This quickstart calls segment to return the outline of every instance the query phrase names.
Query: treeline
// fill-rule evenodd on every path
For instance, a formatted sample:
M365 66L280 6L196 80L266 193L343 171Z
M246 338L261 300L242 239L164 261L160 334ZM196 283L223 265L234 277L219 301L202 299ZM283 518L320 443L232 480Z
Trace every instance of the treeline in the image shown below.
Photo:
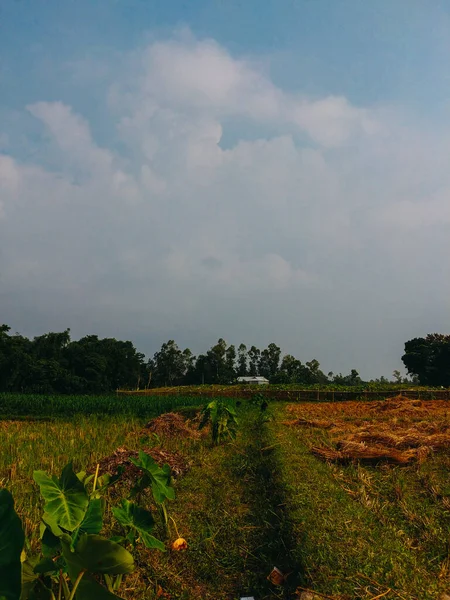
M47 333L31 340L21 335L10 335L10 327L0 324L0 391L44 393L82 394L87 393L105 393L118 388L130 386L135 387L139 377L145 373L145 356L137 351L130 341L119 341L113 338L100 339L94 335L86 336L77 341L71 341L69 329L59 333Z
M189 349L181 350L173 339L163 344L161 348L147 364L151 385L157 387L166 386L210 384L232 384L239 376L262 376L268 379L270 383L279 384L297 383L306 385L335 383L339 385L360 385L364 383L355 369L347 376L330 374L325 375L316 359L303 363L290 354L282 355L281 348L274 343L270 343L266 348L261 350L254 346L248 347L244 344L240 344L237 349L234 345L228 345L222 338L204 354L195 357Z
M147 361L143 353L138 352L131 342L89 335L73 342L70 337L70 330L38 336L31 340L19 334L11 335L8 325L0 325L0 391L22 392L26 393L101 394L120 389L143 389L152 387L209 384L233 384L239 376L265 376L271 383L304 385L331 384L349 386L360 386L365 384L354 368L348 375L324 373L316 359L303 363L290 354L283 355L281 349L274 342L261 350L254 346L247 347L243 343L237 348L221 339L205 353L196 356L188 349L181 350L173 339L167 342ZM404 381L397 370L393 375L396 383ZM382 377L375 382L386 384L388 380Z

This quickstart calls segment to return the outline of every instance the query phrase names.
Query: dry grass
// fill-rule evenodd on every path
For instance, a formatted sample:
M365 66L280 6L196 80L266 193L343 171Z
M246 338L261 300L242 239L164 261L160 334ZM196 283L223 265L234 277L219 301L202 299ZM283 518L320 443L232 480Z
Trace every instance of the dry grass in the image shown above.
M344 443L340 443L340 449L335 449L327 447L313 447L311 450L315 455L326 460L334 461L343 463L358 460L368 463L376 464L380 462L386 462L396 464L409 464L415 457L415 451L400 451L378 445L368 445L361 443L348 441Z
M152 433L165 438L192 438L197 439L203 436L205 432L200 432L193 422L184 418L181 414L175 413L166 413L155 418L146 424L142 431L142 434L152 434Z
M104 458L99 461L99 472L114 475L121 471L120 479L131 484L135 483L142 473L140 469L133 464L132 459L138 459L138 452L134 450L130 450L125 447L118 447L112 454ZM160 467L167 463L170 466L172 475L178 477L185 474L189 469L191 463L187 458L180 453L175 451L168 451L158 447L153 448L145 448L142 450L152 457Z
M295 427L309 427L328 430L330 445L313 446L311 450L317 456L330 461L345 462L356 460L370 463L387 462L398 464L408 464L414 461L422 462L433 453L449 451L450 447L450 404L446 401L422 401L396 396L385 401L371 402L314 403L289 405L286 411L295 418L284 424Z

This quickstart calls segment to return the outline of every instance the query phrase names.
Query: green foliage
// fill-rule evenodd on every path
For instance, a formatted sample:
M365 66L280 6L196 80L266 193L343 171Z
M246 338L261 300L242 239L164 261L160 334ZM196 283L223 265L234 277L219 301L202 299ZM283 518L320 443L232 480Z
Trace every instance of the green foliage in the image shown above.
M5 489L0 489L0 597L4 597L7 600L15 600L20 596L21 590L21 568L20 557L24 542L24 535L21 522L14 509L14 502L10 493Z
M131 537L134 544L137 535L145 546L150 549L158 549L165 552L165 545L151 534L155 524L153 517L151 512L140 507L134 503L124 499L121 504L121 507L113 507L112 512L117 521L130 532L136 534ZM129 532L127 538L130 539Z
M450 335L430 334L423 338L415 338L405 343L405 353L402 357L402 361L410 374L417 377L422 385L431 386L439 386L450 387Z
M105 504L102 491L115 480L108 476L98 477L91 490L87 487L93 479L84 473L75 474L71 462L63 470L59 478L48 476L44 471L34 471L34 478L45 501L41 530L42 554L27 556L21 565L24 537L21 522L15 512L11 494L5 490L0 490L0 596L8 600L55 600L54 589L59 589L65 600L89 600L118 598L114 593L120 585L123 575L131 573L134 569L134 558L125 547L113 540L99 535L102 529ZM120 524L126 527L133 535L123 539L125 543L140 541L148 548L165 551L165 546L150 533L156 523L150 512L127 500L123 500L121 507L111 509ZM170 469L166 466L161 469L153 464L152 459L142 452L140 456L145 476L149 478L156 498L161 501L174 496L174 492L170 485ZM103 577L106 588L100 583ZM98 482L100 488L94 489Z
M122 341L111 338L100 339L94 335L86 336L77 341L70 341L70 329L57 333L51 332L30 340L22 336L9 334L9 326L0 326L0 391L25 391L31 393L105 393L120 388L135 388L146 376L146 367L144 361L144 355L138 352L130 341Z
M204 407L200 424L199 429L204 428L207 424L211 424L212 440L214 444L219 444L226 437L233 439L235 439L238 422L235 410L230 404L220 399L218 399L211 402Z
M92 396L81 395L57 396L34 394L18 394L0 393L0 416L9 418L26 417L51 418L69 417L79 414L86 414L106 416L113 415L122 415L146 418L151 418L165 412L169 412L179 407L193 405L193 399L187 395L155 396L148 395Z
M167 499L173 500L175 497L175 491L171 484L171 474L169 465L165 464L163 467L159 467L155 460L143 451L139 451L139 455L138 459L131 458L132 462L143 471L143 476L139 484L139 492L149 486L151 487L154 498L157 504L162 504Z
M33 477L40 488L41 494L46 501L43 519L44 522L50 521L56 523L59 527L68 531L74 531L83 520L85 516L89 501L88 495L82 482L78 478L74 472L70 462L64 469L59 480L55 476L49 477L44 471L35 471Z
M132 556L126 549L115 542L98 535L85 533L80 536L75 548L76 549L72 549L72 541L70 535L64 534L61 539L62 547L62 552L67 564L69 572L72 572L71 578L76 573L76 577L82 571L94 573L113 575L131 573L134 569L134 561Z

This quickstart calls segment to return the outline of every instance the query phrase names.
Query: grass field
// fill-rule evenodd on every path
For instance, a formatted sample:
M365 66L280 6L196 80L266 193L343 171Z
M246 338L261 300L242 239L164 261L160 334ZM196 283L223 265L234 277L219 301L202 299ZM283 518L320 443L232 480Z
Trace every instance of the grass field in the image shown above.
M208 435L163 435L156 439L145 426L148 419L130 414L78 415L48 421L0 420L0 485L12 490L32 548L38 547L41 502L31 474L35 468L57 473L72 458L77 469L94 470L97 463L117 450L158 446L166 454L182 457L189 469L175 480L176 498L168 507L180 535L189 542L185 552L137 550L135 573L127 577L119 595L127 599L168 598L231 600L251 594L257 599L298 598L304 587L316 593L303 598L359 599L389 598L431 600L450 590L449 532L450 520L449 440L450 424L446 401L424 402L400 400L390 402L271 404L265 412L244 403L237 409L240 422L237 440L213 446ZM284 584L276 587L266 579L274 565L289 576ZM115 502L126 492L120 485L109 493ZM178 408L184 416L191 417L197 412L191 408ZM177 537L175 527L171 527L167 545ZM193 403L180 399L177 407ZM160 413L174 408L160 405Z
M148 395L144 396L123 395L119 397L115 395L94 396L62 395L58 396L31 394L0 393L0 418L6 418L33 417L38 419L59 418L65 418L80 414L89 415L122 415L146 418L151 416L155 416L181 406L186 406L194 402L188 395L173 395L165 397Z

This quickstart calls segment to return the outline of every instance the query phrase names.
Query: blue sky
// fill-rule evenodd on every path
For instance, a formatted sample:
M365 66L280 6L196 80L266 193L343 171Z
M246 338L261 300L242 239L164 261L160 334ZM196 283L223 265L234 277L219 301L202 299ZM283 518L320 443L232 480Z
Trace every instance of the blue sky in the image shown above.
M163 2L147 0L41 0L5 0L1 7L1 26L0 49L6 93L2 94L8 106L39 96L41 77L45 73L52 88L62 92L66 81L52 81L48 71L63 62L116 52L129 51L145 43L150 36L163 36L182 26L188 26L196 36L213 38L237 55L248 54L267 58L271 63L271 72L275 83L294 89L300 87L313 94L329 93L344 94L354 103L400 102L414 106L425 112L436 109L447 109L450 80L446 67L450 38L450 3L446 0L425 3L421 0L379 0L372 2L317 0L231 0L177 1Z
M4 0L0 5L0 187L0 301L2 319L27 335L70 326L76 336L93 331L132 339L149 355L169 336L199 352L222 336L234 343L265 344L273 340L303 360L317 357L326 370L347 371L356 366L365 377L387 374L399 366L404 341L416 335L449 330L448 231L450 220L450 178L448 174L450 74L450 1L407 0L294 0L149 1L141 0Z

